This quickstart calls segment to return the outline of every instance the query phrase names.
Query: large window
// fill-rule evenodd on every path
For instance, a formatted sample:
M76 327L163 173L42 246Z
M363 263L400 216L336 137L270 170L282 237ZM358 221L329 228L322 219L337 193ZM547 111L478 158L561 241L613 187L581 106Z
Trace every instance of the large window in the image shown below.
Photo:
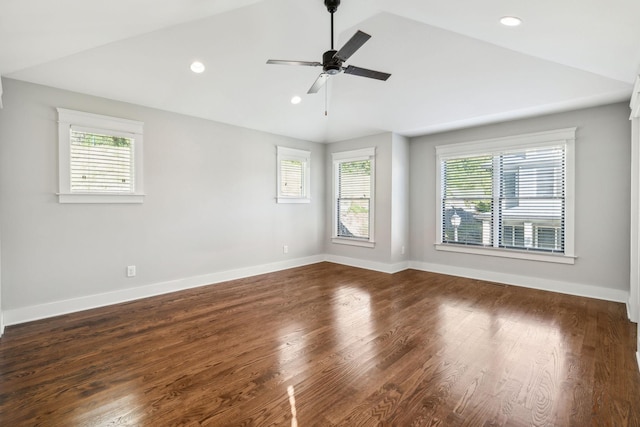
M375 147L361 150L333 153L334 191L334 201L333 242L342 243L372 247L374 242L374 188L375 166Z
M309 151L277 146L277 203L310 203L310 166L311 154Z
M573 149L576 129L559 130L492 140L458 144L437 147L438 177L438 224L439 236L437 249L569 263L573 262Z
M142 179L142 123L135 121L69 110L59 108L59 203L141 203L143 198Z

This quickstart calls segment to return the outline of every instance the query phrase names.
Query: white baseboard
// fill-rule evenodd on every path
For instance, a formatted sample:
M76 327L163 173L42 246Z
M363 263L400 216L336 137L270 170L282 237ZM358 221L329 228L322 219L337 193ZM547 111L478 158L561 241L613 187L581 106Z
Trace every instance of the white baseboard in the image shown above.
M0 331L6 326L42 319L65 314L149 297L202 286L318 263L324 261L392 274L411 268L419 270L489 281L537 289L618 302L628 303L629 293L619 290L545 279L444 265L413 261L405 261L397 263L385 263L327 254L319 255L202 275L99 294L14 309L5 310L0 321Z
M407 261L392 264L353 258L328 254L324 256L324 260L333 263L355 267L391 274L406 270L409 266L409 262Z
M639 322L638 308L636 302L631 300L634 299L630 296L627 302L627 312L629 320L635 323Z
M536 278L527 276L472 269L462 267L428 263L416 261L409 262L411 268L424 271L476 279L535 289L543 290L616 302L627 303L630 294L626 291L567 282L547 279Z
M130 301L197 287L278 271L316 263L324 261L324 256L320 255L248 267L158 283L106 293L99 294L8 310L4 312L5 325L12 325L51 317Z
M631 301L631 297L630 296L627 302L627 318L634 323L638 323L638 311L635 307L635 305L633 301Z

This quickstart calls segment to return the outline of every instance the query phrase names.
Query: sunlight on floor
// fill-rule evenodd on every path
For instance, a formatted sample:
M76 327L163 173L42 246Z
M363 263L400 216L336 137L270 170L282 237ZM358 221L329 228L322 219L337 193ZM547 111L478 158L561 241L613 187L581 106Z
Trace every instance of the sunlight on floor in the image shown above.
M287 390L289 397L289 401L291 408L292 419L291 422L291 427L297 427L298 425L297 420L297 416L295 400L295 392L294 387L290 385L291 386L288 386Z
M365 338L373 333L371 314L371 303L369 293L361 289L346 286L338 288L334 294L333 306L336 316L336 331L339 339L344 342L345 346L353 341L354 335L361 339Z
M86 412L82 411L75 417L75 422L70 425L87 425L87 420L91 420L92 424L99 420L99 423L93 425L137 425L141 424L140 416L140 400L137 394L130 394L117 398L116 396L108 403Z
M306 362L305 358L301 356L308 343L305 336L305 332L302 325L298 323L292 323L279 330L278 335L280 342L278 353L280 367L288 372L292 372L298 368L305 366Z

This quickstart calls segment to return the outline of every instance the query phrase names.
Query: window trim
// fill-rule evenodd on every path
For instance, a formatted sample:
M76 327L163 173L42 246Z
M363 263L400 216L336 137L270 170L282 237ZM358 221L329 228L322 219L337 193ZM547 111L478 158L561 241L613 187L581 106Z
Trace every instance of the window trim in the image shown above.
M61 108L57 108L58 116L59 192L57 193L60 203L143 203L144 198L143 181L143 122ZM96 130L117 136L127 136L135 139L133 150L133 185L134 191L130 193L80 193L71 191L71 179L70 140L72 127Z
M307 150L295 149L281 146L277 146L277 192L276 203L311 203L311 188L310 184L311 164L311 152ZM284 160L293 160L302 161L304 165L302 176L303 186L303 197L284 196L281 191L281 162Z
M442 251L499 257L568 264L574 264L576 259L574 242L575 202L575 135L577 127L546 131L496 138L443 145L435 147L436 175L436 240L434 244L435 250ZM442 197L441 165L443 160L448 158L478 155L502 151L559 145L563 144L565 148L565 212L564 225L565 241L564 254L550 254L520 249L468 246L443 242L442 217L443 208Z
M375 175L375 157L376 147L332 153L333 182L332 221L332 232L331 236L332 243L371 248L375 247ZM338 176L338 165L343 162L350 161L361 161L369 159L371 166L371 178L370 201L369 224L369 239L340 236L337 235L338 221L337 207L338 185L339 181Z

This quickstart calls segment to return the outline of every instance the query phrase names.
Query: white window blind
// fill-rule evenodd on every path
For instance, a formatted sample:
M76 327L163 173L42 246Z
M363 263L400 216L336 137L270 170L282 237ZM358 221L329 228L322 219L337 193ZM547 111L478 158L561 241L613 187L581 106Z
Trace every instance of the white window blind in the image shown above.
M58 120L59 203L142 203L144 199L143 178L143 133L144 123L133 120L58 108Z
M534 254L567 255L573 258L573 206L568 195L573 193L573 145L575 128L514 137L437 147L439 167L439 187L440 200L438 213L441 243L457 247L467 247L474 254L474 247L485 248L511 249Z
M333 233L334 243L342 243L373 247L374 243L374 188L375 166L375 147L365 149L332 154L334 166L334 228Z
M453 242L458 243L481 245L491 245L492 233L483 236L483 219L492 223L493 218L491 211L493 200L493 182L492 157L485 155L475 157L447 159L443 161L442 168L443 195L442 202L443 212L442 216L443 242L449 243Z
M277 203L310 203L310 172L311 152L309 151L278 146L277 149Z
M285 197L291 197L298 198L304 196L303 178L304 166L303 162L299 160L293 160L285 159L280 162L281 174L280 180L281 195Z
M564 186L565 178L564 146L556 146L443 160L442 170L444 187L443 208L443 242L476 245L557 252L564 252Z
M72 128L70 144L71 193L134 193L133 165L134 139L91 132Z
M371 160L364 160L363 161L341 162L339 166L338 179L338 215L339 219L337 232L337 236L342 237L351 237L368 239L370 226L369 215L371 203Z
M500 156L500 194L499 203L500 211L499 246L522 249L532 249L564 253L565 171L565 153L564 146L558 146L507 153ZM516 230L523 237L513 238Z

